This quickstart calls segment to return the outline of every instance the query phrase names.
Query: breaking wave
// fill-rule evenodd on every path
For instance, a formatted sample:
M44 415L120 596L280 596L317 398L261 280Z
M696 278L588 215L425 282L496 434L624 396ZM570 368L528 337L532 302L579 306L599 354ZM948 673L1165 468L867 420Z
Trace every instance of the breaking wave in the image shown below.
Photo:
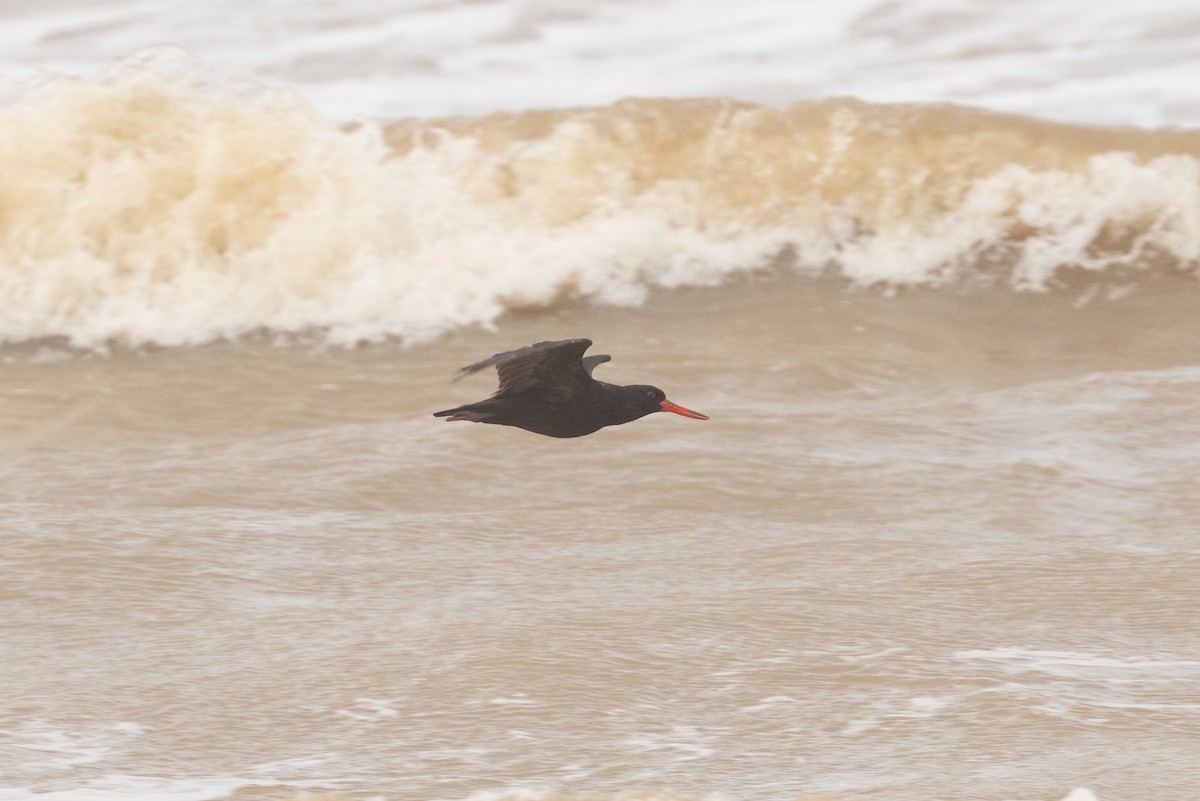
M1105 282L1136 282L1145 271L1196 272L1200 250L1200 132L1081 127L946 105L872 105L847 98L801 103L782 110L723 99L623 101L609 106L434 120L419 119L340 125L319 115L297 94L238 84L195 69L134 61L95 79L53 77L17 93L0 113L0 343L58 337L78 347L193 344L260 333L317 333L332 344L379 340L425 341L460 326L488 325L509 309L550 306L567 299L637 305L652 288L716 284L747 271L788 269L890 288L981 280L1021 290L1048 290L1088 275Z

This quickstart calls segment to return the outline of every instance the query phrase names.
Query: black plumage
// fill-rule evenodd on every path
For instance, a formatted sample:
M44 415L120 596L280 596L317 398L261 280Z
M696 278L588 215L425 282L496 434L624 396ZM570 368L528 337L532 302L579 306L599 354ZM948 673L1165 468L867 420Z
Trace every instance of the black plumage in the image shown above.
M564 438L583 436L606 426L622 424L655 412L666 411L697 419L709 419L704 415L681 407L667 400L662 390L648 385L619 386L595 380L591 375L596 366L611 359L608 355L582 355L593 344L588 338L544 342L496 355L461 369L456 379L496 366L500 386L492 396L482 401L434 413L435 417L512 426L548 436Z

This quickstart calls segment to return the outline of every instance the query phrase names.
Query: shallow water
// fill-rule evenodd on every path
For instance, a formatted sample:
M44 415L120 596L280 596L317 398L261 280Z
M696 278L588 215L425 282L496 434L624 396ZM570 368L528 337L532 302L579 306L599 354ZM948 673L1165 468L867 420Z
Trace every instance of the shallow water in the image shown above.
M803 792L862 798L1058 798L1083 785L1102 798L1185 798L1198 781L1194 747L1200 737L1200 651L1188 598L1195 571L1197 368L1190 363L1196 289L1174 286L1077 308L1069 295L1016 295L1006 290L916 293L894 297L784 277L662 295L638 310L577 308L505 319L499 334L461 333L434 347L334 349L247 343L53 360L50 347L9 351L4 392L7 494L6 718L10 782L40 793L117 784L128 797L170 797L192 783L221 798L278 798L307 789L404 798L459 798L487 788L522 787L601 793L658 788L689 796L788 797ZM712 421L657 416L564 442L509 429L435 420L430 411L490 392L486 376L450 385L452 368L510 344L584 331L615 357L603 377L622 382L652 380Z

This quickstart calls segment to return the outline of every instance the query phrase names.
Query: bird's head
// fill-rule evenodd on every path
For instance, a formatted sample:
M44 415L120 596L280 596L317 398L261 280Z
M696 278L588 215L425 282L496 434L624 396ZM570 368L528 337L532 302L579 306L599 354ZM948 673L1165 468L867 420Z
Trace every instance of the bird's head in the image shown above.
M694 419L709 420L708 416L685 408L667 400L664 392L657 387L646 385L633 385L622 388L630 406L640 412L639 416L661 411L669 412Z

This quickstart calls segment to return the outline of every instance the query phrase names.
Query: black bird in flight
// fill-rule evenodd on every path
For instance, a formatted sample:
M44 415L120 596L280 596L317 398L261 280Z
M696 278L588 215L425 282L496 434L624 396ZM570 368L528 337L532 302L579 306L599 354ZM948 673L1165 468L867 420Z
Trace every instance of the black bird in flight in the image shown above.
M619 386L595 380L590 374L597 365L611 360L609 355L582 356L592 343L588 338L543 342L497 355L461 369L455 380L492 366L497 368L500 389L485 400L434 413L435 417L512 426L551 437L570 438L590 434L605 426L622 424L656 412L665 411L700 420L710 419L705 415L682 407L667 400L662 390L648 385Z

